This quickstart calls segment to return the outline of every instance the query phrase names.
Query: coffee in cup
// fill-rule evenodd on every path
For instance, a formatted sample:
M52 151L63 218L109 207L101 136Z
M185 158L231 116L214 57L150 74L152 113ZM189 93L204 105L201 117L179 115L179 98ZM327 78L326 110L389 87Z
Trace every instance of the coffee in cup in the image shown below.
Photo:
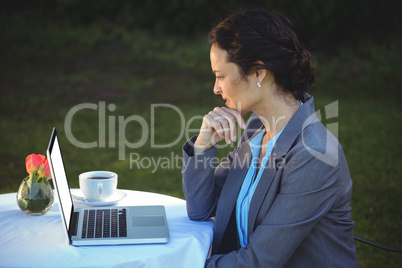
M88 171L90 172L81 173L79 176L79 182L80 188L86 199L91 202L100 202L112 196L115 192L117 188L118 177L116 173L108 171Z

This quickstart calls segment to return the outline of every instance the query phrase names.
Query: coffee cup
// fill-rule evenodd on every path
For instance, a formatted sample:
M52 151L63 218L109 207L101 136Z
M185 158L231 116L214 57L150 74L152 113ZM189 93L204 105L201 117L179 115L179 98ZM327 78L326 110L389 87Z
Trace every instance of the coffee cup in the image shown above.
M81 173L79 176L79 182L80 188L83 194L88 201L93 202L100 202L112 196L115 192L117 188L118 176L116 173L108 171L88 171L90 172Z

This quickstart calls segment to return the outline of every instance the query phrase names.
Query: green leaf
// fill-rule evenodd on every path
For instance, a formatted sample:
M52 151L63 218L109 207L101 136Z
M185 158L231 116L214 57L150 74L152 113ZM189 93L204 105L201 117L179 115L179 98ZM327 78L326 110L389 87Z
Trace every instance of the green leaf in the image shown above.
M28 195L30 199L34 199L38 194L41 188L41 183L32 183L30 188L29 191Z
M27 192L28 190L27 196L29 196L29 199L32 199L38 194L41 187L40 183L37 183L37 176L35 172L34 172L30 174L30 176L26 182L27 184Z

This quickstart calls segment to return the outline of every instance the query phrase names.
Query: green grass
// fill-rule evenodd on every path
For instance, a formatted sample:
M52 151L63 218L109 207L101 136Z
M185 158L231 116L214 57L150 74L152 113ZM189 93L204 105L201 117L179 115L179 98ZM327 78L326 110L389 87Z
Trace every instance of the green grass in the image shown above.
M78 187L78 175L82 172L101 169L116 171L119 176L119 188L149 191L167 194L183 198L181 187L181 144L196 131L180 137L181 130L184 126L178 113L173 108L155 108L152 118L152 105L164 103L174 105L183 113L185 126L197 130L200 120L189 123L192 117L203 115L217 105L223 105L222 100L214 95L212 89L214 79L209 66L209 47L203 38L188 40L182 37L162 36L152 36L142 31L133 31L107 24L72 28L67 25L51 25L31 24L18 17L2 30L0 77L0 149L0 193L16 192L21 181L26 176L25 157L31 153L45 154L52 126L58 127L67 171L71 187ZM311 93L315 96L316 108L322 111L326 105L339 99L339 117L323 122L339 124L339 139L343 146L354 183L352 203L352 218L356 221L355 234L386 244L402 246L401 165L401 92L399 86L402 81L400 74L401 67L400 40L395 40L394 45L363 45L358 48L342 47L337 54L316 53L318 81L316 87ZM104 148L79 148L67 139L65 124L66 116L72 108L84 103L105 104L106 133ZM75 137L82 142L99 142L99 110L84 109L78 111L72 119L71 130ZM360 267L398 267L402 261L401 254L391 253L356 242ZM136 115L144 119L149 132L145 144L137 148L119 148L119 144L124 141L135 143L141 140L141 125L137 122L126 123L125 134L118 130L118 122ZM155 144L167 144L177 140L173 145L166 148L153 148L151 136L153 130ZM108 134L108 128L115 119L114 138ZM223 157L229 150L233 149L233 145L221 149L218 156ZM115 111L108 110L110 104L115 104ZM153 162L159 161L158 169ZM119 135L125 138L119 141Z

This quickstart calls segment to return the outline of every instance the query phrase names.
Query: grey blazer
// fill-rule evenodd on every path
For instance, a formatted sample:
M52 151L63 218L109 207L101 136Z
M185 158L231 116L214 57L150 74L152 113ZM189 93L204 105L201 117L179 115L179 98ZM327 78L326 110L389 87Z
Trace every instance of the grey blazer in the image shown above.
M338 141L322 124L316 117L312 96L307 95L307 99L291 119L278 139L251 201L248 222L248 245L244 249L239 246L235 214L236 200L247 171L252 156L249 142L263 127L262 123L256 115L252 115L237 147L227 157L226 161L217 164L216 147L194 157L193 143L196 137L187 141L183 147L184 160L182 169L184 194L186 198L188 217L193 220L204 220L215 216L215 223L212 250L212 255L206 262L205 267L358 267L353 232L354 223L351 219L351 209L349 205L351 200L352 182L344 154Z

